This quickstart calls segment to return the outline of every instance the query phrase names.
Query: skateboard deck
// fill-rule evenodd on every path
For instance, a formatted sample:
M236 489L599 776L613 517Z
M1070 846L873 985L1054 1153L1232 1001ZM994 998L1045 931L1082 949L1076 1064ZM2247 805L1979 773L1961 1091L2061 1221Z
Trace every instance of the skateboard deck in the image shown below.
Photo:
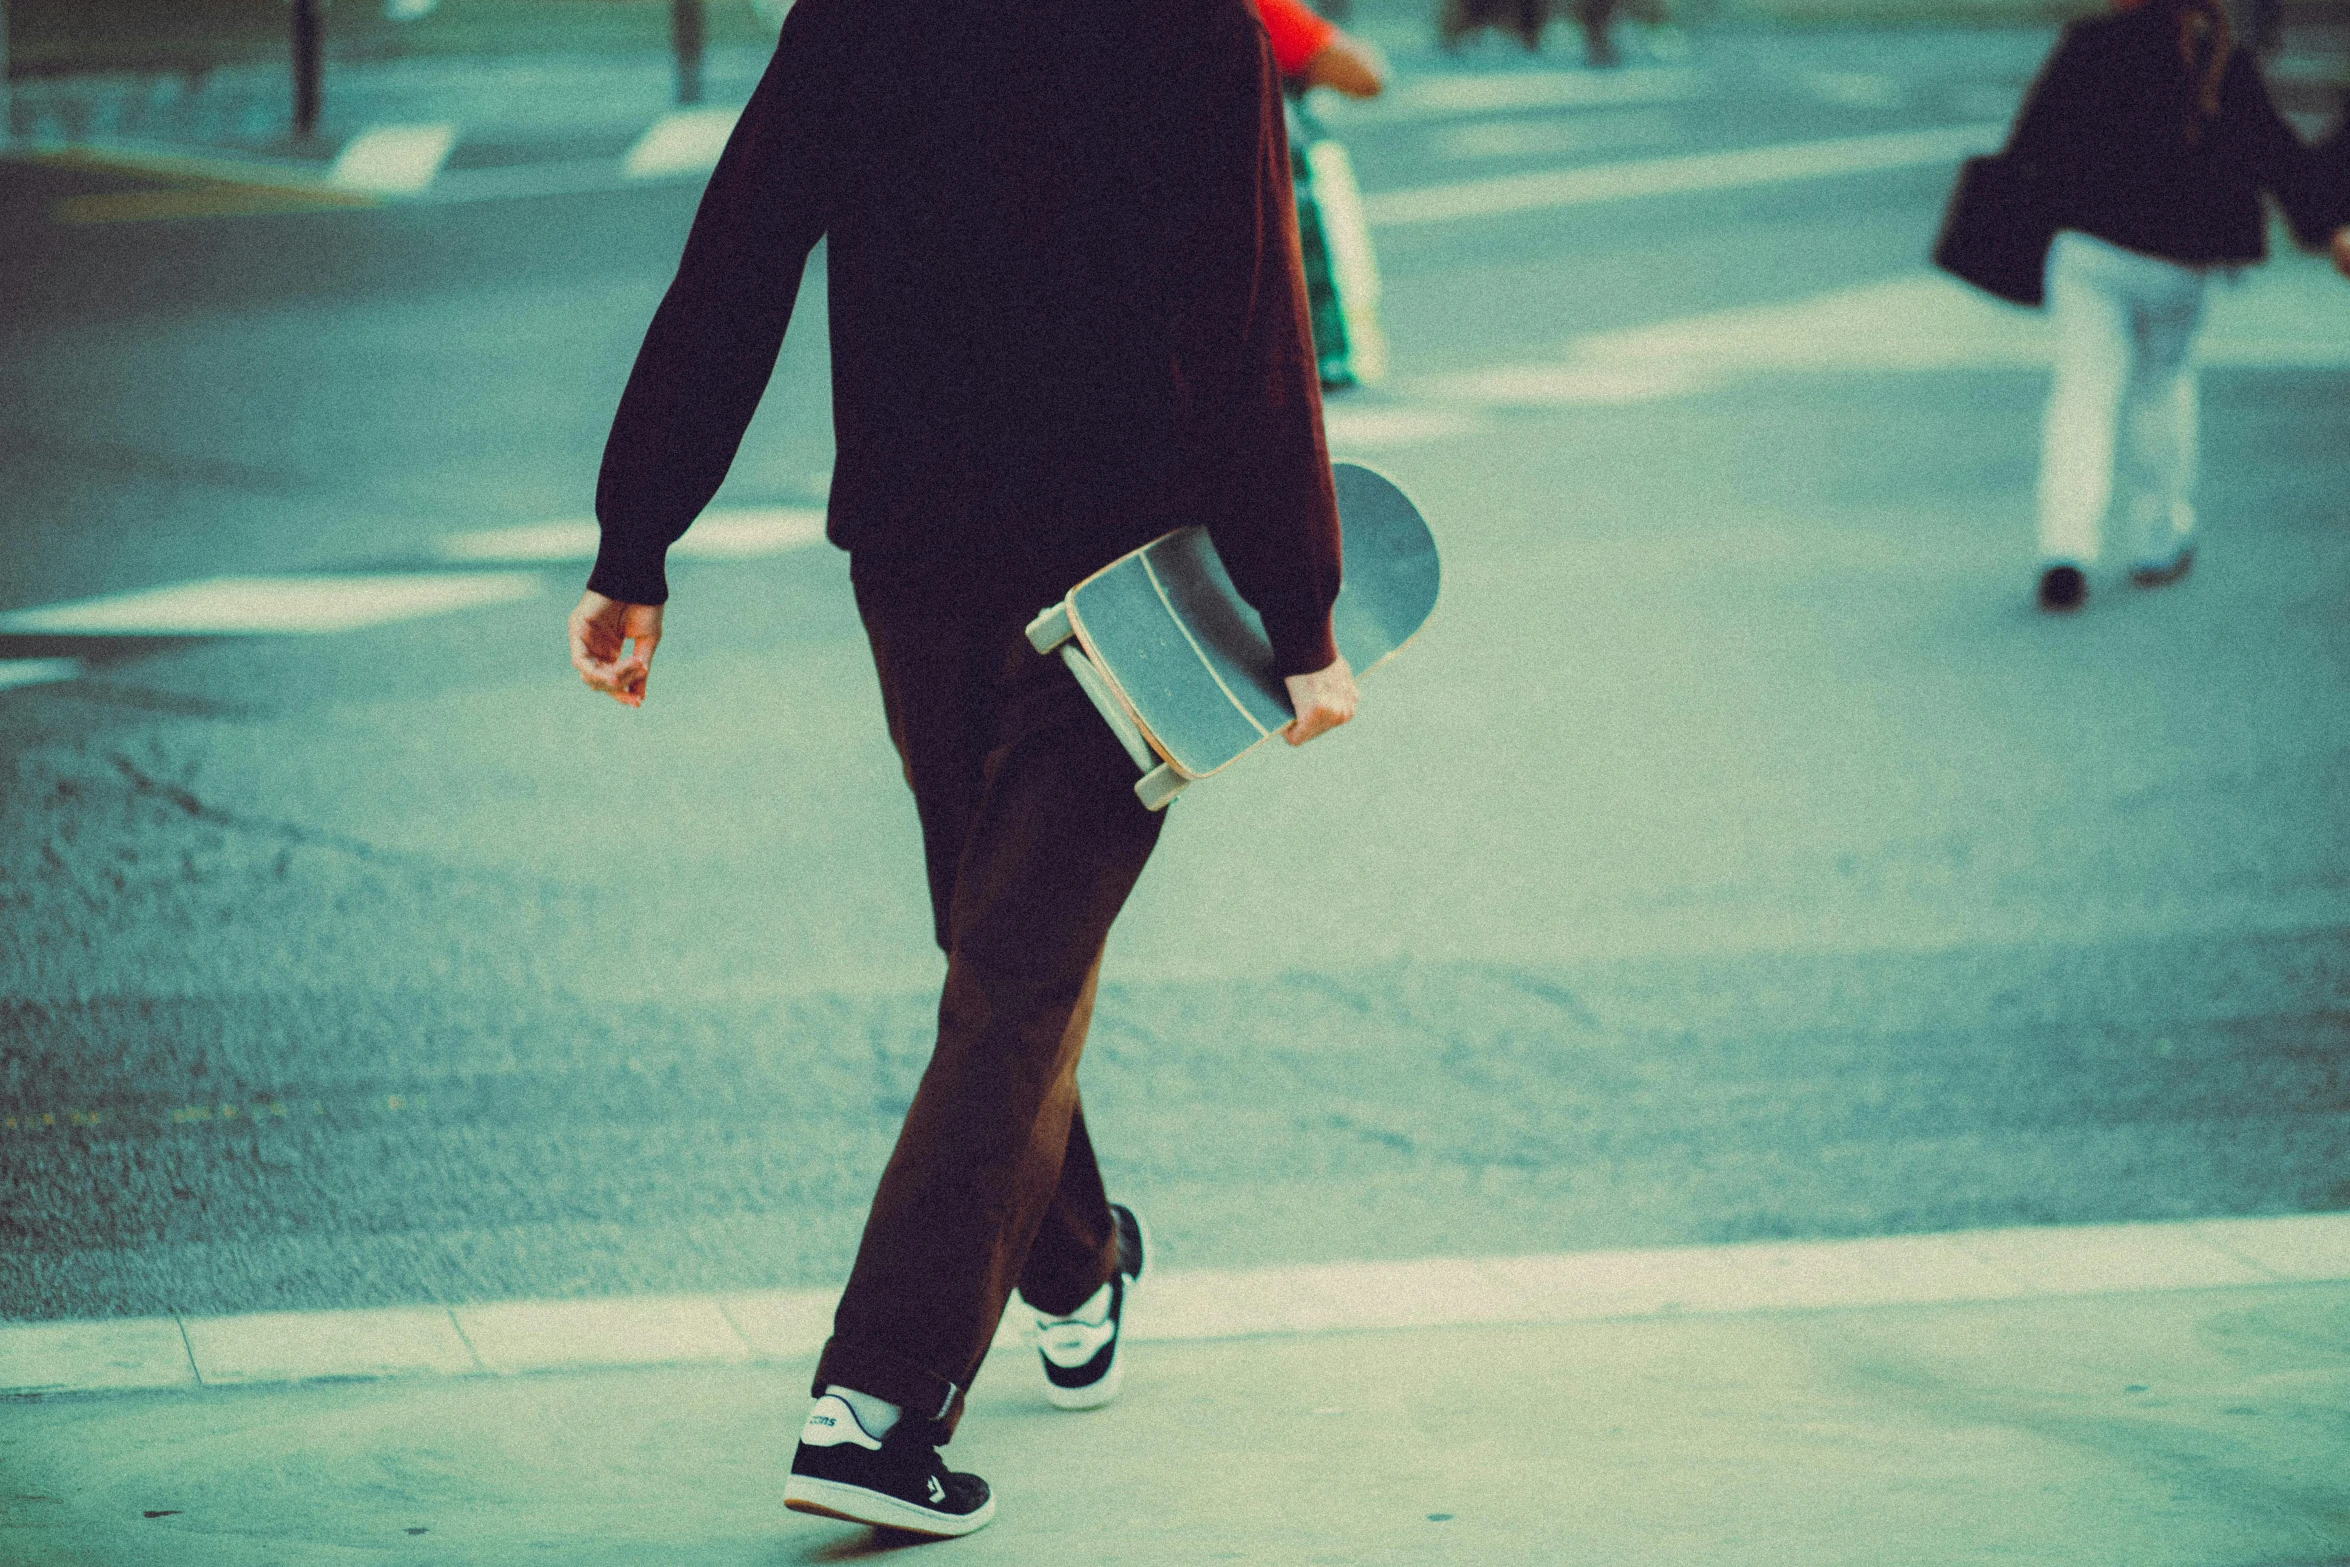
M1030 623L1026 634L1040 653L1057 652L1143 772L1136 794L1151 810L1163 809L1187 784L1219 772L1282 729L1295 716L1258 617L1236 590L1203 528L1192 526L1172 531L1089 576ZM1344 461L1333 465L1342 541L1342 587L1331 617L1338 649L1359 678L1393 655L1421 629L1438 599L1440 572L1435 543L1416 507L1391 480L1367 467Z

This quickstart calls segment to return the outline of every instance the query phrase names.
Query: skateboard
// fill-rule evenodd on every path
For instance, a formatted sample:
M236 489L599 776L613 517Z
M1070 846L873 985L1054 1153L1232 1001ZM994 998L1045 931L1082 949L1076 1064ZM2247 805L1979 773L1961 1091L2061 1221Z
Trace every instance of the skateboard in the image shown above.
M1027 638L1041 654L1056 651L1143 773L1134 790L1147 808L1160 811L1191 783L1219 772L1281 730L1295 716L1259 618L1240 596L1202 527L1174 529L1087 577L1028 624ZM1368 467L1344 461L1333 465L1342 543L1342 587L1331 617L1338 650L1359 677L1388 659L1421 629L1437 601L1440 571L1434 539L1416 507L1392 481Z

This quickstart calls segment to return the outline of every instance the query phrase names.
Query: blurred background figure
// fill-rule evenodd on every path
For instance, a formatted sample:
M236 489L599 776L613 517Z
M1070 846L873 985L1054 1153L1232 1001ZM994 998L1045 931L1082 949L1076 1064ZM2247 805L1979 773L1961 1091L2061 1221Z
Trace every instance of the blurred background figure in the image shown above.
M2047 261L2046 297L2056 338L2056 373L2045 415L2038 497L2039 605L2054 612L2081 606L2119 474L2132 582L2154 587L2184 576L2194 559L2197 381L2191 355L2210 274L2258 262L2267 254L2262 192L2277 196L2299 241L2350 256L2340 225L2350 220L2350 168L2341 121L2324 147L2311 151L2274 107L2249 49L2241 48L2220 0L2129 0L2112 14L2068 26L2019 113L2008 151L2048 205L2057 233Z
M1298 91L1322 86L1360 100L1375 97L1384 89L1388 67L1376 47L1349 34L1299 0L1258 0L1258 9L1266 29L1274 60L1285 81Z
M1387 365L1386 339L1379 312L1380 283L1375 254L1350 156L1304 104L1304 93L1320 86L1360 100L1374 97L1384 90L1388 65L1374 46L1352 36L1296 0L1258 0L1273 59L1288 88L1288 128L1302 253L1319 377L1325 391L1382 381Z
M1487 27L1512 33L1529 52L1539 51L1552 9L1552 0L1443 0L1436 20L1439 39L1446 49L1457 49L1468 37ZM1662 0L1571 0L1571 12L1583 35L1585 63L1596 68L1617 65L1622 57L1614 38L1613 25L1619 13L1635 21L1662 39L1670 21Z
M1467 38L1485 28L1498 28L1514 34L1529 51L1538 50L1548 14L1548 0L1442 0L1437 19L1438 38L1446 49L1457 49Z

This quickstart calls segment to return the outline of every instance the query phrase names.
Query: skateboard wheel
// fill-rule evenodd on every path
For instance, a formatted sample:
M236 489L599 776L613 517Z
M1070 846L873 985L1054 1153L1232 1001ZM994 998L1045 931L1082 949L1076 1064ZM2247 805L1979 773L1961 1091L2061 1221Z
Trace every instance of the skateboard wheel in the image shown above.
M1028 624L1026 631L1027 638L1039 653L1048 653L1072 637L1073 633L1067 602L1063 601L1047 608Z
M1146 808L1154 812L1163 810L1189 783L1171 764L1161 763L1143 776L1134 786L1137 797Z

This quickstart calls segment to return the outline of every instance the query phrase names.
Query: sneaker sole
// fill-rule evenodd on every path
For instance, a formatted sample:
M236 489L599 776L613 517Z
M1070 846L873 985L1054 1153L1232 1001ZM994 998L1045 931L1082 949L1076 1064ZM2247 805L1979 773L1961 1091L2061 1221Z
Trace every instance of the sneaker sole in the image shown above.
M962 1537L984 1527L994 1517L995 1501L993 1496L971 1514L946 1514L860 1487L800 1475L788 1478L784 1497L787 1509L803 1513L940 1538Z
M1124 1365L1123 1353L1113 1357L1109 1371L1098 1381L1086 1387L1070 1388L1046 1382L1047 1401L1052 1407L1063 1410L1078 1411L1101 1407L1116 1398L1122 1384Z
M2169 564L2155 567L2132 567L2128 574L2130 582L2138 588L2155 588L2179 582L2188 576L2193 564L2193 552L2189 551Z
M1130 1208L1134 1218L1143 1257L1143 1268L1127 1282L1123 1292L1119 1336L1120 1353L1114 1356L1109 1372L1096 1383L1080 1388L1067 1388L1046 1381L1046 1398L1051 1407L1067 1411L1081 1411L1102 1407L1115 1399L1121 1387L1125 1365L1124 1344L1130 1314L1151 1266L1152 1244L1147 1226L1141 1215Z

